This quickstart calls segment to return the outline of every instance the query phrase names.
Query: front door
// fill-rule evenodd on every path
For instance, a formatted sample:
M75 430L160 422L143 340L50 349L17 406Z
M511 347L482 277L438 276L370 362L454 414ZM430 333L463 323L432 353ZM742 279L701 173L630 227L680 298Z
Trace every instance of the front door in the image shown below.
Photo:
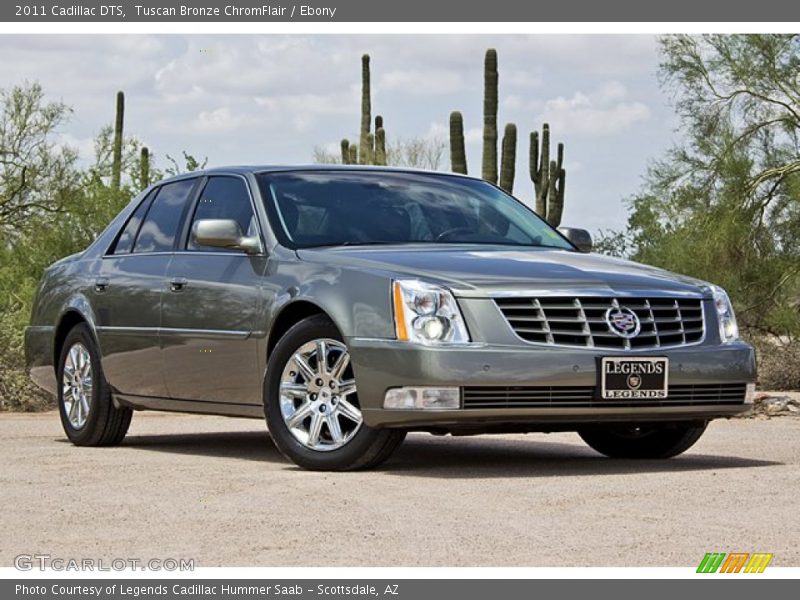
M267 267L267 257L263 255L249 255L240 251L198 246L188 233L182 248L175 252L168 268L162 306L162 327L161 332L166 384L172 399L237 404L258 404L262 403L261 376L264 367L257 364L257 344L263 328L257 321L260 299L260 284ZM194 222L201 219L235 219L246 235L260 235L247 182L239 176L213 176L208 179L196 203L187 232L191 232Z

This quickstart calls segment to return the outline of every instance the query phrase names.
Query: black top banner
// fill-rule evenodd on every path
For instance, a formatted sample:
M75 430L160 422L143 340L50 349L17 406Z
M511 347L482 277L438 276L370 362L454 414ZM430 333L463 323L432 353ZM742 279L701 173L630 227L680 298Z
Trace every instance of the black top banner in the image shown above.
M551 2L543 0L493 0L487 3L458 0L312 0L306 3L274 2L267 0L233 0L227 3L216 0L107 0L103 2L92 0L32 0L28 2L2 0L0 4L0 22L333 22L709 22L800 22L800 3L783 0L760 0L756 2L741 0L685 0L651 1L635 0L571 0L567 2Z

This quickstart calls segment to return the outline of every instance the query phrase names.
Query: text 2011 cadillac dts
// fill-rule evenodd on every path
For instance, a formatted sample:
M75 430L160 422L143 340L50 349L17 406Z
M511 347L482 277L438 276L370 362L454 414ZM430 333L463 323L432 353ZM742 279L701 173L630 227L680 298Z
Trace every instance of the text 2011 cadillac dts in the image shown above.
M158 183L132 201L90 247L49 267L41 282L25 341L28 364L33 380L57 395L63 426L69 439L80 445L111 445L123 440L135 408L264 417L274 442L289 459L306 468L339 470L371 467L385 460L411 430L456 434L574 430L593 448L610 457L666 458L683 452L699 438L710 420L746 411L755 387L754 351L741 341L726 292L711 284L631 262L590 253L591 239L583 229L555 230L518 201L486 182L456 175L358 167L240 167L192 173Z

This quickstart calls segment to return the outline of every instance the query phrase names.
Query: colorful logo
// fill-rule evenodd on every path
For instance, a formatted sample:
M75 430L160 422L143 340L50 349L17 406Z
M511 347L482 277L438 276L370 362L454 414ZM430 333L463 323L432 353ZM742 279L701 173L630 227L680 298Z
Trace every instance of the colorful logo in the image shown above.
M641 323L638 317L634 311L626 307L615 306L606 310L605 319L610 331L623 338L628 339L634 338L640 333L641 327Z
M706 553L695 572L700 573L763 573L773 558L773 553Z

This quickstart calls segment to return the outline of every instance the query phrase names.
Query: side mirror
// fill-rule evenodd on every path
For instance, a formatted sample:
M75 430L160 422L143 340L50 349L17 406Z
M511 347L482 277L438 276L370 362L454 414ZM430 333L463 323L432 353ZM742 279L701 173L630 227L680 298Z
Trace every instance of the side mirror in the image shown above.
M255 254L262 251L261 244L258 236L246 237L243 233L238 223L232 219L202 219L195 222L192 231L192 238L195 244L205 246L240 250L248 254Z
M580 252L587 253L592 252L593 243L591 235L587 230L578 228L566 227L561 227L557 230L574 245L575 245Z

